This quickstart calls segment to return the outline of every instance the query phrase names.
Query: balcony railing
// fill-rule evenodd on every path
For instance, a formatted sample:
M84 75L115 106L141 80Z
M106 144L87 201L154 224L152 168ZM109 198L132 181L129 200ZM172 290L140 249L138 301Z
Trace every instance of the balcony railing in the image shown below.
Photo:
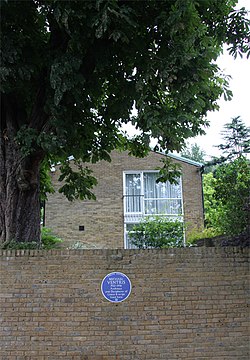
M125 209L125 216L128 220L128 222L138 222L139 219L145 215L159 215L180 216L183 214L182 207L182 198L145 198L144 195L124 195ZM137 218L137 221L132 220Z

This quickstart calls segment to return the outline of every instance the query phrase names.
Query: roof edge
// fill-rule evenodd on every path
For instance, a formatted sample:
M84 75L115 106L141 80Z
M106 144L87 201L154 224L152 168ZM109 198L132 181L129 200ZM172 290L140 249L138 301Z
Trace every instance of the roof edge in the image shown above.
M202 167L205 165L201 163L184 157L176 155L172 153L167 153L167 154L163 152L158 151L155 153L158 153L165 156L168 156L176 160L184 162L198 167ZM154 152L153 150L150 151Z
M167 153L167 154L163 152L159 151L155 151L151 149L150 151L154 153L156 153L160 154L164 156L168 156L176 160L184 162L198 167L202 167L205 165L203 164L195 161L181 156L176 155L172 153ZM72 155L68 157L68 159L69 161L74 159L74 155L73 157Z

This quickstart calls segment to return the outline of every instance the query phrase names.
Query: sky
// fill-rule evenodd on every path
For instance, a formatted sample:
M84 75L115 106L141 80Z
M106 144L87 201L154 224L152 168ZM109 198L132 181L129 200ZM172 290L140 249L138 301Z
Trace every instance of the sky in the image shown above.
M221 108L217 111L207 113L207 119L211 125L203 130L205 130L207 135L204 135L189 139L188 144L198 144L202 150L206 153L206 159L208 160L213 156L219 157L221 154L219 150L216 146L223 143L223 138L221 134L225 124L231 122L231 119L235 117L240 116L244 123L249 127L250 125L250 57L248 60L245 55L242 59L238 55L236 59L226 51L226 46L223 54L217 59L217 63L222 71L227 75L231 76L229 83L229 87L233 94L233 99L230 101L225 101L223 95L217 103ZM250 0L238 0L238 4L235 9L245 7L249 12L250 17ZM131 136L136 133L135 128L126 125L126 129Z
M223 143L223 139L220 133L222 131L225 124L230 122L233 117L240 116L244 123L248 126L250 126L250 93L249 89L250 85L250 59L238 57L235 59L225 51L217 60L217 63L224 73L232 77L229 83L229 86L233 93L233 99L230 101L225 101L223 97L218 101L220 107L219 111L211 112L208 113L207 118L210 123L210 127L205 129L207 135L196 137L189 141L190 144L196 143L204 150L208 157L213 156L219 156L221 152L214 146ZM245 7L250 13L250 0L239 0L238 3L237 8Z

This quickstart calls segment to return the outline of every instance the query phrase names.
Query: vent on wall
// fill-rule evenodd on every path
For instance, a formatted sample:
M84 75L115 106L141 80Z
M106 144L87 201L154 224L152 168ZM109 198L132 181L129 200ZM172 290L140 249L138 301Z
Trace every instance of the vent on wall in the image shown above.
M79 231L84 231L84 226L82 225L79 226Z

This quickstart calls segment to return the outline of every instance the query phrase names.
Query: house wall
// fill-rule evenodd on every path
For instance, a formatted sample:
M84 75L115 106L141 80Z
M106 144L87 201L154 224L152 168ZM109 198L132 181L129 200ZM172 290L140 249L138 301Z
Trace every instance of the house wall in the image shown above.
M0 251L0 360L7 360L136 360L183 360L249 360L249 330L248 313L249 283L247 278L249 274L249 253L247 249L186 248L182 249L148 250L105 250L53 251L49 252L35 251ZM102 295L100 288L102 279L109 273L114 271L124 272L130 279L132 284L131 295L122 303L110 303Z
M57 192L49 197L46 206L46 226L50 228L70 245L71 244L78 241L82 242L86 248L124 248L124 242L123 179L123 171L132 170L153 170L162 166L160 160L164 156L151 152L147 157L140 159L130 156L125 152L114 151L112 154L112 162L101 161L96 164L88 164L88 167L94 170L94 175L98 180L98 184L94 189L97 201L90 200L69 202L64 196ZM200 168L181 161L172 160L182 165L182 180L184 207L184 216L186 224L199 227L203 225L202 188ZM61 184L57 181L60 174L58 167L52 174L52 181L57 191ZM79 231L79 226L84 226L84 231Z

